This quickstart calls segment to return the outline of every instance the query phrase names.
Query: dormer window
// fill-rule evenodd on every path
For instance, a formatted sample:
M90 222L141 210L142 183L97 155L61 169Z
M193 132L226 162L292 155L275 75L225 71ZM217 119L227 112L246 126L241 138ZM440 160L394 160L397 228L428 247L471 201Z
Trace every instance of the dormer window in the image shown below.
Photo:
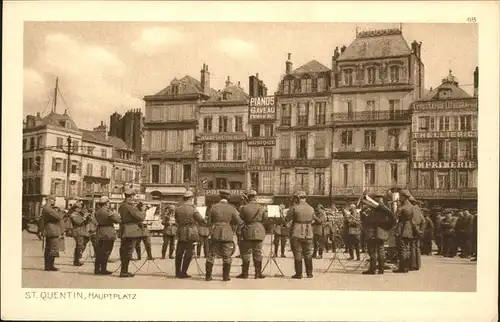
M450 99L451 97L451 90L449 89L440 89L439 92L439 99Z
M398 66L391 66L390 69L390 81L391 83L395 83L399 82L400 78L400 67Z
M174 95L178 95L179 93L179 85L177 84L173 85L172 86L172 94Z
M308 93L312 92L312 79L310 78L305 78L301 80L301 92L304 93Z
M351 69L344 69L343 72L344 80L344 84L348 86L351 86L353 82L353 70Z
M283 93L286 94L290 94L292 93L293 85L293 80L289 79L290 80L284 80L283 83Z

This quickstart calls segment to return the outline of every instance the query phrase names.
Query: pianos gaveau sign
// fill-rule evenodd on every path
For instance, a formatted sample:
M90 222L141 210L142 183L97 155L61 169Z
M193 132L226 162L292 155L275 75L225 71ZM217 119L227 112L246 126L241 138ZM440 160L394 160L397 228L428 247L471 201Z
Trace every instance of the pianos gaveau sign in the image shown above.
M265 96L261 97L254 97L250 98L248 111L249 115L249 122L256 121L260 121L267 120L274 121L276 118L276 101L274 96Z

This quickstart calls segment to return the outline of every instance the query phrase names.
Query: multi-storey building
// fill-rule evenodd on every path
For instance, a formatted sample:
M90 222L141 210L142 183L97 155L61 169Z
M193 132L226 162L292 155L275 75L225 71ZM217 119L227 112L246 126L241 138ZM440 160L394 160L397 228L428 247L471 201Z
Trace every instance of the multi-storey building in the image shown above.
M289 53L286 65L286 72L280 83L276 96L277 112L277 135L275 169L275 203L289 202L290 194L298 190L303 190L310 196L308 200L314 204L321 203L325 205L329 205L331 154L332 143L331 138L331 123L332 103L329 97L329 90L331 83L331 70L325 66L314 60L294 70L292 68L291 56Z
M443 79L441 84L425 96L412 104L413 114L411 152L411 191L416 198L426 200L430 203L437 200L442 203L448 200L455 208L460 203L465 203L474 208L477 204L477 146L478 100L477 96L478 80L478 68L474 72L474 98L459 87L458 80L453 76L451 70L447 77Z
M356 38L348 47L342 46L340 53L337 48L332 59L332 69L331 88L334 111L333 118L332 193L336 202L345 202L350 199L357 198L365 190L384 190L390 188L407 186L409 174L409 148L411 119L410 103L423 95L424 66L421 60L421 43L414 42L409 47L400 29L385 29L357 33Z
M224 89L215 97L199 105L197 140L201 147L198 164L198 179L203 183L204 199L199 202L208 205L219 201L219 189L227 189L231 191L233 197L231 202L238 203L246 187L245 167L247 160L247 146L246 142L247 136L246 132L248 120L247 114L248 102L248 94L241 88L240 84L232 84L228 76Z
M73 147L81 146L82 134L74 122L67 113L59 114L53 112L42 118L39 113L35 116L27 115L23 131L23 161L22 165L23 175L23 213L31 216L38 215L45 196L52 193L56 198L56 205L64 207L65 203L67 184L67 174L68 166L70 167L70 191L69 196L74 197L81 195L81 162L74 158L68 164L67 141L70 136Z
M190 76L186 76L180 79L174 78L168 86L156 94L144 97L145 105L145 116L143 133L144 141L142 149L145 175L143 179L144 190L148 198L166 201L180 201L182 196L188 187L194 187L195 161L197 157L194 144L198 119L196 113L197 106L202 102L217 98L217 92L210 87L210 74L208 70L208 66L204 64L201 73L201 82Z
M275 126L276 116L276 104L274 96L267 96L267 89L263 81L259 79L259 74L249 77L249 105L247 106L249 123L247 130L248 159L246 171L247 188L257 191L260 204L261 203L273 204L273 200L275 181L275 168L274 164L276 140Z
M141 163L132 157L132 150L119 138L108 136L106 127L103 123L92 131L79 129L67 112L60 114L52 112L43 118L38 114L34 116L27 116L25 127L23 131L23 213L30 215L38 215L43 198L50 193L56 197L56 204L61 207L66 207L66 200L75 199L84 200L89 207L93 207L96 199L104 195L108 196L113 185L120 185L121 189L124 183L139 190ZM129 181L115 183L112 177L112 169L117 166L129 169L136 169ZM127 155L120 154L127 150Z

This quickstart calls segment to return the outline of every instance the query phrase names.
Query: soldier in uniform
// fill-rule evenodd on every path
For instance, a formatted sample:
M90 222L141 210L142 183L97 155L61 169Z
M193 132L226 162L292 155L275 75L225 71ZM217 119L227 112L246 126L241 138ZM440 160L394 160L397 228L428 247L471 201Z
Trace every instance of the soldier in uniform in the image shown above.
M240 217L244 224L242 228L242 240L241 244L242 256L242 273L236 277L239 278L247 279L251 258L252 256L255 269L255 279L261 279L265 277L262 273L262 244L266 234L263 222L268 219L267 209L258 203L256 200L257 193L253 189L247 193L248 201L247 205L243 205L240 211Z
M141 230L141 236L139 240L137 242L135 246L135 250L137 255L138 260L141 260L142 251L141 248L141 241L144 243L147 256L147 260L154 260L154 257L152 255L152 251L151 236L149 231L147 227L147 223L141 222L143 223L139 223L139 226ZM145 212L145 207L144 205L141 201L138 205L138 209L142 212Z
M51 195L46 197L46 203L42 210L42 216L45 241L44 252L44 271L58 271L59 269L54 266L55 258L59 256L59 238L63 233L61 225L64 214L55 206L55 197Z
M421 252L420 248L421 240L424 234L426 221L421 210L418 202L412 197L408 199L414 208L414 213L412 221L412 225L413 237L410 246L410 266L409 271L419 270L421 266Z
M99 275L110 275L113 273L107 270L107 264L116 239L116 232L114 226L115 223L120 223L121 220L119 214L109 209L109 198L105 196L102 196L99 201L100 206L95 215L95 220L97 224L96 231L96 239L97 243L96 248L96 256L94 270L94 274Z
M465 210L464 213L466 219L465 220L465 233L466 243L467 253L468 257L474 256L473 255L473 245L472 236L470 228L472 222L474 218L474 216L467 210Z
M91 217L90 221L88 225L90 241L92 246L93 251L94 249L94 255L91 257L94 258L97 253L97 236L96 238L97 226L98 224L95 217L95 213L92 213L90 217ZM96 211L98 210L97 208Z
M325 236L324 229L326 222L326 215L323 205L319 204L316 210L316 217L319 219L314 221L312 225L313 229L313 252L312 257L318 259L323 259L323 253L325 246Z
M162 219L163 231L163 241L161 253L161 258L165 260L166 253L169 249L169 260L174 258L173 253L174 255L175 243L175 239L177 232L177 226L174 219L175 207L174 205L169 205L167 208L165 213Z
M373 197L378 204L377 208L369 208L367 213L363 212L364 213L361 218L367 243L368 253L370 257L370 262L369 269L361 274L370 275L374 275L378 270L378 274L384 274L385 260L385 255L384 244L388 237L388 231L393 227L396 222L395 214L385 205L384 199L385 195L381 193L376 193Z
M231 257L231 249L233 245L233 232L231 224L235 224L239 226L243 225L243 222L239 216L237 209L232 205L228 203L231 194L225 190L221 190L220 195L221 199L218 203L213 205L206 213L207 222L212 231L211 240L211 245L206 262L206 281L211 281L215 254L221 257L223 261L223 281L229 281L232 258Z
M238 258L241 258L241 246L243 238L242 237L241 226L235 225L233 225L233 230L236 236L237 243L237 247L239 254L234 257ZM240 203L238 210L240 212L242 207L248 203L248 196L244 193L241 198Z
M194 242L199 241L198 224L205 224L205 221L194 206L193 201L194 196L193 192L188 190L183 197L183 202L178 205L175 210L175 220L178 227L178 238L175 261L175 276L178 278L190 278L191 276L187 274L194 251Z
M396 225L396 229L395 233L398 244L398 269L394 270L395 273L408 273L410 268L410 245L413 238L412 223L414 212L414 206L410 203L409 198L412 197L409 191L404 189L399 193L400 197L400 205L397 212L398 221Z
M132 257L133 250L134 250L137 243L142 236L142 232L139 225L145 220L145 213L139 210L134 204L133 197L135 193L132 189L127 187L124 192L125 200L120 205L118 211L121 217L120 231L121 239L120 251L121 269L120 277L133 277L134 275L128 272L129 263Z
M289 235L289 230L286 224L281 208L280 209L280 218L278 219L276 224L274 225L273 229L274 239L273 237L274 252L275 256L278 256L278 248L281 244L280 251L281 249L281 257L285 258L285 250L287 239Z
M292 222L292 236L291 240L293 253L294 257L295 275L292 276L293 279L302 279L302 259L304 259L307 277L312 279L313 275L312 248L313 248L313 234L312 225L313 221L320 221L320 219L315 216L314 209L306 202L306 193L301 191L297 193L297 195L299 202L293 205L289 210L285 219Z
M436 255L442 255L443 253L443 241L442 228L441 223L444 218L444 216L439 212L436 217L435 229L434 230L435 242L437 247L437 251Z
M464 211L459 211L456 225L455 229L456 233L456 244L460 249L461 250L460 257L463 258L469 258L470 256L468 248L468 238L467 234L468 224L468 218L465 213Z
M421 246L421 254L424 255L432 255L432 243L434 232L435 229L434 224L429 215L428 211L424 211L424 217L426 222L423 236Z
M346 244L348 248L349 256L348 260L354 260L354 250L356 254L356 260L359 261L360 259L360 250L359 246L361 227L360 217L359 213L354 204L349 205L349 211L344 212L345 214L345 218L347 225L347 231Z
M76 266L81 266L85 264L80 261L84 252L89 241L90 237L88 226L91 220L91 216L84 214L82 210L80 201L76 201L70 209L68 214L72 224L73 225L73 229L72 233L75 240L75 245L73 265Z

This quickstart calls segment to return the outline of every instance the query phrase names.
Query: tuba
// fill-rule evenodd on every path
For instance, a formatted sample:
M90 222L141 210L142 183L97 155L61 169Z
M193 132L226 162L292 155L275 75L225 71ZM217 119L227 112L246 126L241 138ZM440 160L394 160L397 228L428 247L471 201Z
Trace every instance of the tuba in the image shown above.
M365 190L358 200L357 204L357 208L358 207L362 204L369 207L370 208L377 208L379 205L379 203L374 200L370 197L368 196L367 191L368 190Z

